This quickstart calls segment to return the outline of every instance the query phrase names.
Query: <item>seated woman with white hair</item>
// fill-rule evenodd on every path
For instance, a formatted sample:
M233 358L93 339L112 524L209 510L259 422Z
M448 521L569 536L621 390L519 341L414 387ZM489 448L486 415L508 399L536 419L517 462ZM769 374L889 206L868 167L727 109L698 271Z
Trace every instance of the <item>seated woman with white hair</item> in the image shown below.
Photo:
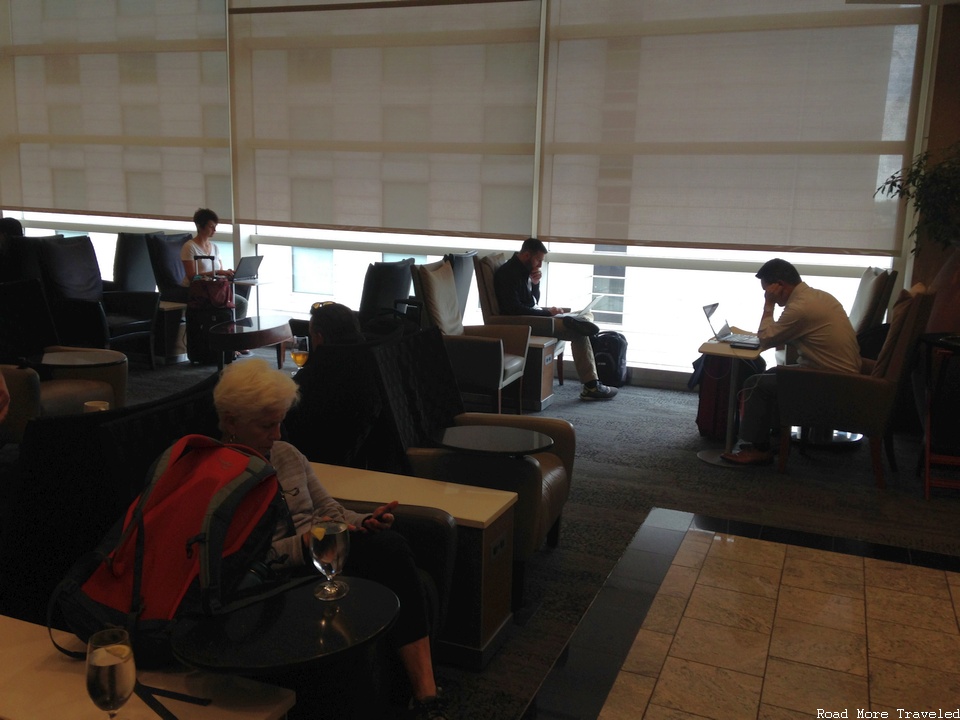
M276 470L290 516L278 522L271 551L273 559L282 559L286 565L312 567L309 549L311 522L315 516L348 523L351 533L351 549L344 572L376 581L390 588L400 599L399 617L387 636L396 650L409 680L413 699L412 718L444 719L433 672L425 594L409 547L404 538L390 529L397 501L378 507L372 514L364 515L346 509L325 490L305 457L294 446L280 440L280 429L287 412L298 400L298 387L291 377L259 357L227 366L213 393L224 442L247 445L268 459ZM291 520L295 532L290 533Z

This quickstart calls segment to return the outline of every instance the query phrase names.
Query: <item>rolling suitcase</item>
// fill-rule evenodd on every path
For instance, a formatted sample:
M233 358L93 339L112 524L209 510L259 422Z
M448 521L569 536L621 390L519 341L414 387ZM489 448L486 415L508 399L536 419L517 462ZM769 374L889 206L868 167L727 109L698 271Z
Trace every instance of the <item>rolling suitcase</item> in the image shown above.
M232 310L228 308L192 308L188 307L186 311L186 338L188 359L191 363L202 364L215 364L219 362L218 352L211 349L209 341L209 331L212 326L232 320Z

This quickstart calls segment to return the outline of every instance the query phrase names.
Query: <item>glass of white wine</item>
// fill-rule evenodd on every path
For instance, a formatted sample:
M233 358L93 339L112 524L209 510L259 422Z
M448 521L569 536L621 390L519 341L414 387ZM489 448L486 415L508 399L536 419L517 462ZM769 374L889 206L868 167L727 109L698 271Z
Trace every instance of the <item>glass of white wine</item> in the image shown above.
M306 336L294 336L291 351L291 356L298 369L297 371L293 371L292 375L296 375L300 368L305 365L309 356L309 338Z
M126 630L119 628L110 628L93 633L88 640L86 659L86 685L88 694L97 707L107 712L110 718L115 718L119 710L127 701L134 690L136 674L133 652L129 636Z
M343 570L349 551L349 533L347 524L343 522L315 519L312 524L310 548L314 564L327 580L316 587L315 594L319 600L334 600L344 597L350 589L347 583L334 578Z

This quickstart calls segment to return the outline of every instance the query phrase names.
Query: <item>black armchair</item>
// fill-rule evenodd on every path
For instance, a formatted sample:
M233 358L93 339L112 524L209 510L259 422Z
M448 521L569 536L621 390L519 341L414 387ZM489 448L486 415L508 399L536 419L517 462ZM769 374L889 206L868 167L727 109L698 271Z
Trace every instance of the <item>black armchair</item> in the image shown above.
M156 284L159 289L161 300L173 302L186 303L188 299L188 288L182 284L185 274L184 268L179 254L183 245L192 235L190 233L168 234L160 232L145 235L148 252L153 270Z
M154 327L160 295L155 292L105 291L95 251L89 237L27 238L23 246L36 252L41 277L61 342L67 345L108 348L113 349L132 340L147 340L150 365L154 367Z

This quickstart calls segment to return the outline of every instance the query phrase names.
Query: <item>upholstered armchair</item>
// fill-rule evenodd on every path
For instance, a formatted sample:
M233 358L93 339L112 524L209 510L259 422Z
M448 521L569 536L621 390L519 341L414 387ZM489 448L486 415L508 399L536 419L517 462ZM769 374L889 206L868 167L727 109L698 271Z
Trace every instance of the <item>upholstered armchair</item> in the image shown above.
M517 388L518 415L522 397L522 381L530 332L528 325L504 325L463 326L452 266L446 260L430 264L412 266L415 295L424 305L424 327L438 327L444 336L444 342L461 392L483 394L493 398L493 406L498 414L501 410L503 389L513 385Z
M494 286L494 273L511 257L505 253L492 253L484 256L474 255L473 259L478 288L482 316L485 324L506 325L528 325L531 329L531 334L535 336L555 337L560 329L555 318L546 316L528 315L517 316L501 314ZM557 360L557 372L559 385L563 385L563 357L566 344L564 340L558 339L555 348L555 353Z
M391 314L399 309L395 303L399 300L404 300L409 297L411 288L411 268L415 262L412 257L403 260L392 262L378 262L370 264L365 274L358 314L360 325L364 327L377 316L384 313Z
M371 346L378 369L378 381L384 401L379 445L385 459L391 455L396 456L397 466L377 468L432 479L516 492L518 500L515 510L514 539L514 606L519 606L522 598L524 571L527 560L545 544L555 547L559 540L562 511L570 492L576 447L576 435L573 427L567 420L529 416L499 415L464 412L444 342L438 330L434 329L401 338L398 342ZM500 425L532 429L548 435L555 441L550 450L522 457L465 453L437 447L434 437L442 429L455 425Z
M168 234L161 232L154 232L145 236L149 257L153 270L156 284L160 293L160 299L164 301L186 303L188 299L189 288L182 284L185 274L183 264L180 258L180 251L185 241L192 237L191 233Z
M154 328L160 295L155 292L105 291L94 248L88 236L75 237L25 238L21 249L36 256L45 294L54 318L60 340L63 344L93 348L114 348L132 341L145 341L150 364L154 367Z
M898 392L913 361L918 339L929 317L934 296L919 289L903 293L893 309L889 331L876 361L864 358L861 375L809 369L797 366L785 366L777 368L777 388L781 430L779 470L784 472L791 444L790 426L807 426L824 427L862 434L867 437L877 486L884 488L881 448L886 443L887 457L892 467L897 468L892 443L888 431Z

